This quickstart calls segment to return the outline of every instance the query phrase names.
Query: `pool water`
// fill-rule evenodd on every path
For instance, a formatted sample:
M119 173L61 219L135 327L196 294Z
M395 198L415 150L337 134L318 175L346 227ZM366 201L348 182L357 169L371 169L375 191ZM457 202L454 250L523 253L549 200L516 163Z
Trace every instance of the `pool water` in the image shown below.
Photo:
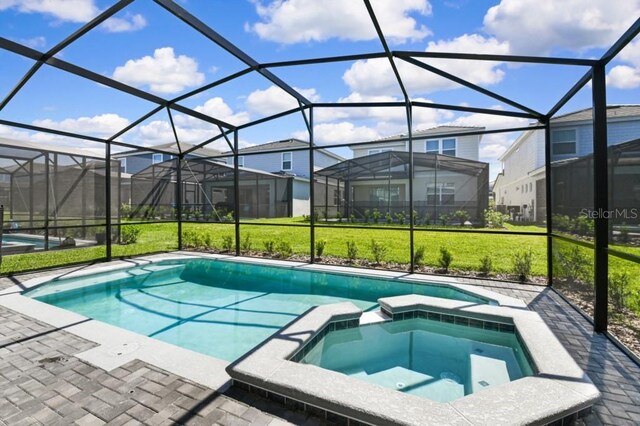
M33 244L35 249L44 249L45 245L44 238L40 237L19 236L8 234L4 234L2 237L2 241L3 245L6 244L16 243L25 244ZM58 238L50 237L49 240L49 247L54 247L59 245Z
M377 298L413 293L486 304L487 300L447 286L416 284L346 275L211 259L185 259L159 262L133 268L75 278L53 280L28 292L27 295L41 301L154 338L229 361L235 360L311 307L323 304L350 301L363 310L377 309Z
M440 402L448 402L487 388L512 381L533 374L533 370L526 357L514 333L500 332L419 318L367 325L329 332L302 358L301 362L315 365L402 392Z

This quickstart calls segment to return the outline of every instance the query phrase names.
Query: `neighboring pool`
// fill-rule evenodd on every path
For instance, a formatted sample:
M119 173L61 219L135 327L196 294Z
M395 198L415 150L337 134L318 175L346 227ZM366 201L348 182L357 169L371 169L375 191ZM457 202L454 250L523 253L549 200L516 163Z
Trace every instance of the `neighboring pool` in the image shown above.
M284 267L265 266L240 262L209 259L185 259L156 262L143 266L74 278L53 280L26 293L29 297L99 320L189 349L229 361L233 361L313 306L349 300L363 310L375 309L379 298L412 293L482 304L491 303L486 299L446 286L419 284L349 275L327 273Z
M23 244L33 244L35 249L44 249L45 245L44 237L40 236L35 236L31 237L26 235L21 235L3 234L2 239L3 245L8 244L14 243ZM51 237L49 240L49 247L54 247L59 245L58 238Z
M534 374L532 366L528 362L523 349L514 333L474 328L462 325L416 318L330 331L302 358L301 362L340 372L359 379L410 394L440 402L448 402L478 391Z

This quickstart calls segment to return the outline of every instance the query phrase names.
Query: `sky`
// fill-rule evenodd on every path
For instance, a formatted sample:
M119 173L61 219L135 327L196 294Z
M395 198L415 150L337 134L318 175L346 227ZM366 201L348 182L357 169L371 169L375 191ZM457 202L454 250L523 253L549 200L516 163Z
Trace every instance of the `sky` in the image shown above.
M640 0L610 2L602 0L370 0L391 50L432 51L597 58L640 16ZM169 100L246 68L244 64L150 0L137 0L57 54L58 58ZM261 63L320 57L383 51L363 2L355 0L177 0L178 4ZM157 105L44 65L0 113L2 119L108 139ZM497 62L427 59L423 61L545 114L586 71L585 67L510 64ZM273 73L313 102L401 101L403 96L386 58L272 69ZM0 0L0 35L44 53L116 2L97 0ZM296 107L296 100L254 71L235 80L179 101L182 105L236 126ZM317 108L314 113L314 138L319 145L366 141L407 132L404 108ZM515 110L510 106L400 60L395 61L412 100L496 109ZM613 104L640 103L640 38L635 39L607 68L607 102ZM527 126L526 119L453 112L429 108L415 108L412 126L415 130L444 125L480 126L491 129ZM239 131L240 144L245 146L294 137L309 140L301 113ZM161 111L122 136L118 140L140 146L152 146L175 141L166 111ZM180 141L197 144L220 132L216 126L174 111L172 115ZM0 96L5 97L34 62L0 49ZM479 158L490 163L492 179L500 170L499 157L519 134L514 132L483 136ZM98 144L0 125L0 136L91 149L103 149ZM567 112L591 106L590 87L586 87L560 111ZM350 150L342 147L335 151L348 158ZM221 140L212 147L226 149Z

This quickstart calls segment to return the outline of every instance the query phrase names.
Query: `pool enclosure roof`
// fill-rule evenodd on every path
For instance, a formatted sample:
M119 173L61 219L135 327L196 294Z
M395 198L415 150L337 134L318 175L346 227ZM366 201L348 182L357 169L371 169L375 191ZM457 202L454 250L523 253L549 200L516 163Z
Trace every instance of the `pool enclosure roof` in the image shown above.
M415 170L431 169L441 171L449 171L470 176L478 176L488 171L488 163L440 154L422 153L413 153L398 151L387 151L343 161L318 171L316 175L323 176L344 181L361 179L378 178L382 175L392 174L395 178L409 177L411 172L409 166L412 159Z
M125 13L135 0L120 0L47 51L41 51L7 38L0 37L0 48L34 61L32 66L0 102L0 111L4 109L29 81L44 67L51 67L137 98L154 105L152 109L110 137L100 137L47 127L41 123L35 124L1 119L0 124L37 132L41 132L93 142L103 142L111 146L165 153L175 153L160 146L143 146L123 141L120 137L164 109L168 113L179 156L186 155L216 141L223 141L234 154L241 148L233 136L234 132L289 115L302 113L312 146L316 146L313 135L313 107L332 108L376 108L399 107L406 108L409 128L411 124L412 109L436 109L531 119L544 124L591 80L593 66L606 66L640 31L640 18L599 59L474 53L391 50L379 19L370 0L363 0L364 7L382 47L381 51L324 57L306 58L275 62L260 62L235 45L178 2L170 0L153 0L157 5L223 50L242 65L242 69L176 97L166 98L135 87L60 58L60 52L109 19L120 13ZM458 61L480 61L585 67L586 73L547 111L540 111L452 74L429 63L430 59ZM373 59L387 60L397 84L398 92L402 94L402 100L350 102L346 101L326 102L311 99L293 85L274 74L274 70L303 66ZM282 112L240 124L232 124L227 120L207 114L200 109L187 107L184 101L220 85L240 79L248 74L259 75L291 96L299 106ZM506 105L510 110L428 102L421 98L412 98L402 75L398 70L398 63L411 64L428 75L435 75ZM192 146L183 149L172 116L175 112L182 114L191 120L199 121L210 126L212 130L210 138ZM510 131L518 131L526 128L511 128ZM409 139L413 132L409 129Z

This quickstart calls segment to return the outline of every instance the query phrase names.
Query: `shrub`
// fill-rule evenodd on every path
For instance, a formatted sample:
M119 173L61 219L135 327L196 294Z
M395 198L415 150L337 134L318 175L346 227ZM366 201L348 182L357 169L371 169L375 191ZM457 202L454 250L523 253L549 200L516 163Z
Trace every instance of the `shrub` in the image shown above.
M302 217L304 222L310 222L311 220L311 215L309 215L303 214Z
M492 261L490 257L486 255L480 259L480 264L479 271L481 276L488 276L491 274L493 267Z
M350 240L346 242L347 248L347 256L348 260L352 263L356 260L358 253L358 249L357 245L354 240Z
M630 287L630 276L626 273L613 273L608 277L609 297L615 311L622 312L628 305L629 299L632 294Z
M120 240L120 244L124 244L124 245L136 243L141 232L141 228L136 225L127 225L121 227Z
M132 212L132 208L130 204L126 203L122 203L120 207L121 216L125 217L129 217L130 216Z
M431 221L431 214L429 213L425 213L424 220L424 225L426 226L430 225Z
M594 228L594 220L584 215L581 215L573 219L571 230L575 233L581 235L588 235L593 234Z
M268 240L264 242L265 251L270 255L271 255L274 253L275 249L275 242L272 240Z
M559 251L556 256L557 267L555 273L559 277L566 278L568 282L573 283L580 281L590 282L590 268L591 262L585 253L576 244L570 249Z
M386 246L381 243L377 241L372 239L371 242L370 246L372 254L377 265L381 264L382 260L383 260L387 253L388 249Z
M532 252L530 248L528 250L517 252L513 255L513 269L515 274L521 282L526 282L529 278L531 274L532 264Z
M351 223L355 223L356 222L356 218L355 214L351 214L349 218Z
M406 217L406 213L403 211L395 214L396 219L397 219L399 224L402 225L406 224L405 223Z
M222 247L224 251L231 252L234 246L233 242L234 238L230 235L223 235L222 238Z
M459 222L461 226L465 224L465 222L469 220L471 218L470 217L469 213L465 210L457 210L453 215Z
M232 222L235 220L234 213L232 210L225 215L223 219L228 222Z
M508 220L510 215L504 214L493 209L485 209L484 214L485 226L492 228L504 228L504 222Z
M619 235L618 239L620 243L626 244L630 242L629 233L629 227L625 224L627 223L623 223L620 228Z
M552 217L552 225L554 229L561 231L570 231L571 227L571 220L568 216L564 215L554 214Z
M443 226L445 226L447 225L450 218L449 217L447 214L441 214L439 217L440 224Z
M338 211L337 210L336 217L337 218L339 223L343 222L342 221L342 217L343 218L342 212Z
M413 224L415 225L417 224L419 219L419 215L417 211L415 210L412 211L412 216Z
M287 241L280 241L277 245L275 249L277 256L281 258L287 258L291 256L293 252L293 250L291 244Z
M315 245L316 255L318 258L322 257L327 241L323 239L315 242Z
M372 214L372 216L374 224L378 224L380 219L381 215L380 211L376 208L374 208Z
M241 250L247 252L251 250L252 246L251 236L248 232L241 243Z
M449 269L450 266L453 260L453 257L450 251L445 247L441 246L439 250L440 251L440 255L438 261L439 266L443 269L445 273L448 273Z
M415 247L414 256L414 265L418 265L419 266L423 264L425 259L426 249L424 245L421 245L416 248Z
M365 223L368 223L371 215L371 213L369 209L365 209L364 213L364 217Z
M387 212L385 215L385 219L387 224L391 224L393 221L392 217L390 213L391 212Z
M203 247L208 250L214 248L214 244L212 235L210 233L206 233L204 236L203 241Z

